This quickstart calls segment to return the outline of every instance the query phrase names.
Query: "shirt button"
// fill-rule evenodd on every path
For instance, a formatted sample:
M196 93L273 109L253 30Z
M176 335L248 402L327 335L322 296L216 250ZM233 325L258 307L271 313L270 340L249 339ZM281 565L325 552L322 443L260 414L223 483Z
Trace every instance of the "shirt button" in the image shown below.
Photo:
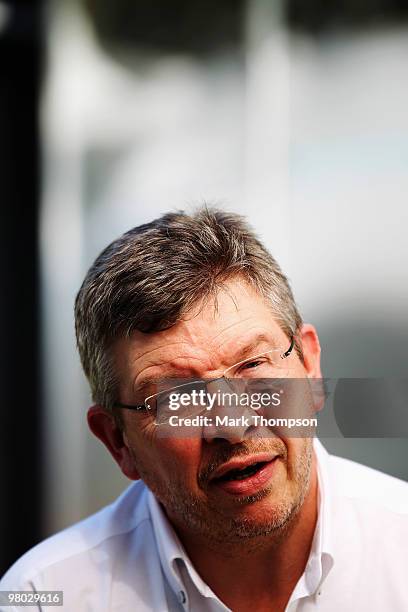
M179 591L178 596L179 601L181 604L185 604L186 602L186 596L184 592L185 591Z

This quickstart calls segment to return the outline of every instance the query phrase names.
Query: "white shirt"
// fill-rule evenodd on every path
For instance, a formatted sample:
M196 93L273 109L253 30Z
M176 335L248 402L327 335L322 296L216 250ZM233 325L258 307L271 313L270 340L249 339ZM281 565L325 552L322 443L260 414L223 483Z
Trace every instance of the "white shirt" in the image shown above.
M0 590L63 590L65 604L60 608L43 606L37 610L52 612L59 610L74 612L202 612L225 612L229 610L198 575L155 497L141 481L132 484L112 505L37 545L13 565L0 582ZM286 612L309 612L318 610L325 612L408 612L408 483L347 460L329 455L320 442L315 440L314 445L317 457L319 497L318 504L318 518L308 563L287 605ZM1 612L34 609L0 607Z

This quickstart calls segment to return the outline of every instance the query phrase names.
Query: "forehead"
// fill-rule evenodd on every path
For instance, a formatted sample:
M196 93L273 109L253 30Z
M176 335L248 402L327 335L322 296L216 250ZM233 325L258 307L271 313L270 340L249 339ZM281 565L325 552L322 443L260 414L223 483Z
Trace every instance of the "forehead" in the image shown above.
M164 331L147 334L136 331L128 338L119 339L113 348L116 365L127 380L130 375L136 380L141 376L162 370L173 368L181 375L183 369L188 370L187 375L193 373L198 375L216 368L230 365L234 355L259 336L265 336L264 345L269 338L269 344L280 344L287 339L274 318L271 308L259 293L242 280L235 280L227 283L219 290L215 300L210 300L203 305L197 307L174 326Z

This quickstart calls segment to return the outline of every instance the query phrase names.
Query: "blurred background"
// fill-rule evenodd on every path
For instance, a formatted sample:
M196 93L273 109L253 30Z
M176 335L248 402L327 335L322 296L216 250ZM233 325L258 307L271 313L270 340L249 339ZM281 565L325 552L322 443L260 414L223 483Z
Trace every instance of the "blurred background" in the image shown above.
M174 209L186 209L205 201L246 215L289 277L304 318L317 326L322 344L325 377L407 377L408 248L407 239L408 209L408 5L401 0L143 0L32 0L28 2L0 2L0 138L1 250L0 347L2 397L0 435L0 574L38 540L82 518L113 500L128 483L102 446L88 434L85 418L89 395L75 347L72 304L85 272L101 249L126 230ZM340 439L322 440L329 450L408 480L408 439Z

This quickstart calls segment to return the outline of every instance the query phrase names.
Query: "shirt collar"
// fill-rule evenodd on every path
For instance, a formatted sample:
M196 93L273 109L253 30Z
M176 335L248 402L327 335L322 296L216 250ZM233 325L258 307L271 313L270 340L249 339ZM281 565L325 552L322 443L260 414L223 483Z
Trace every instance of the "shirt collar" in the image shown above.
M334 564L332 537L332 499L328 469L329 455L319 440L315 438L313 443L316 458L318 485L318 516L314 535L308 560L305 571L294 592L292 597L296 598L297 591L299 590L298 597L313 595L323 583Z
M317 461L319 500L318 522L315 535L316 541L316 553L321 556L322 562L322 575L320 583L324 580L334 564L334 552L332 530L333 502L333 497L329 469L329 454L320 441L316 437L314 440L314 450L316 455Z
M318 492L318 517L308 562L303 575L299 581L293 593L290 602L316 592L326 578L334 563L331 527L332 505L332 497L329 474L329 454L316 437L313 444L317 462ZM161 506L151 491L148 490L148 504L157 546L163 570L170 584L175 591L181 588L181 580L178 568L178 559L183 562L193 583L203 597L216 597L211 589L206 585L193 566L183 546L165 514Z
M204 582L195 569L175 531L171 525L163 509L152 492L148 489L148 504L154 532L161 563L162 567L167 579L175 591L179 590L182 586L181 579L178 567L178 562L183 562L193 583L201 594L205 597L215 596L211 589Z

